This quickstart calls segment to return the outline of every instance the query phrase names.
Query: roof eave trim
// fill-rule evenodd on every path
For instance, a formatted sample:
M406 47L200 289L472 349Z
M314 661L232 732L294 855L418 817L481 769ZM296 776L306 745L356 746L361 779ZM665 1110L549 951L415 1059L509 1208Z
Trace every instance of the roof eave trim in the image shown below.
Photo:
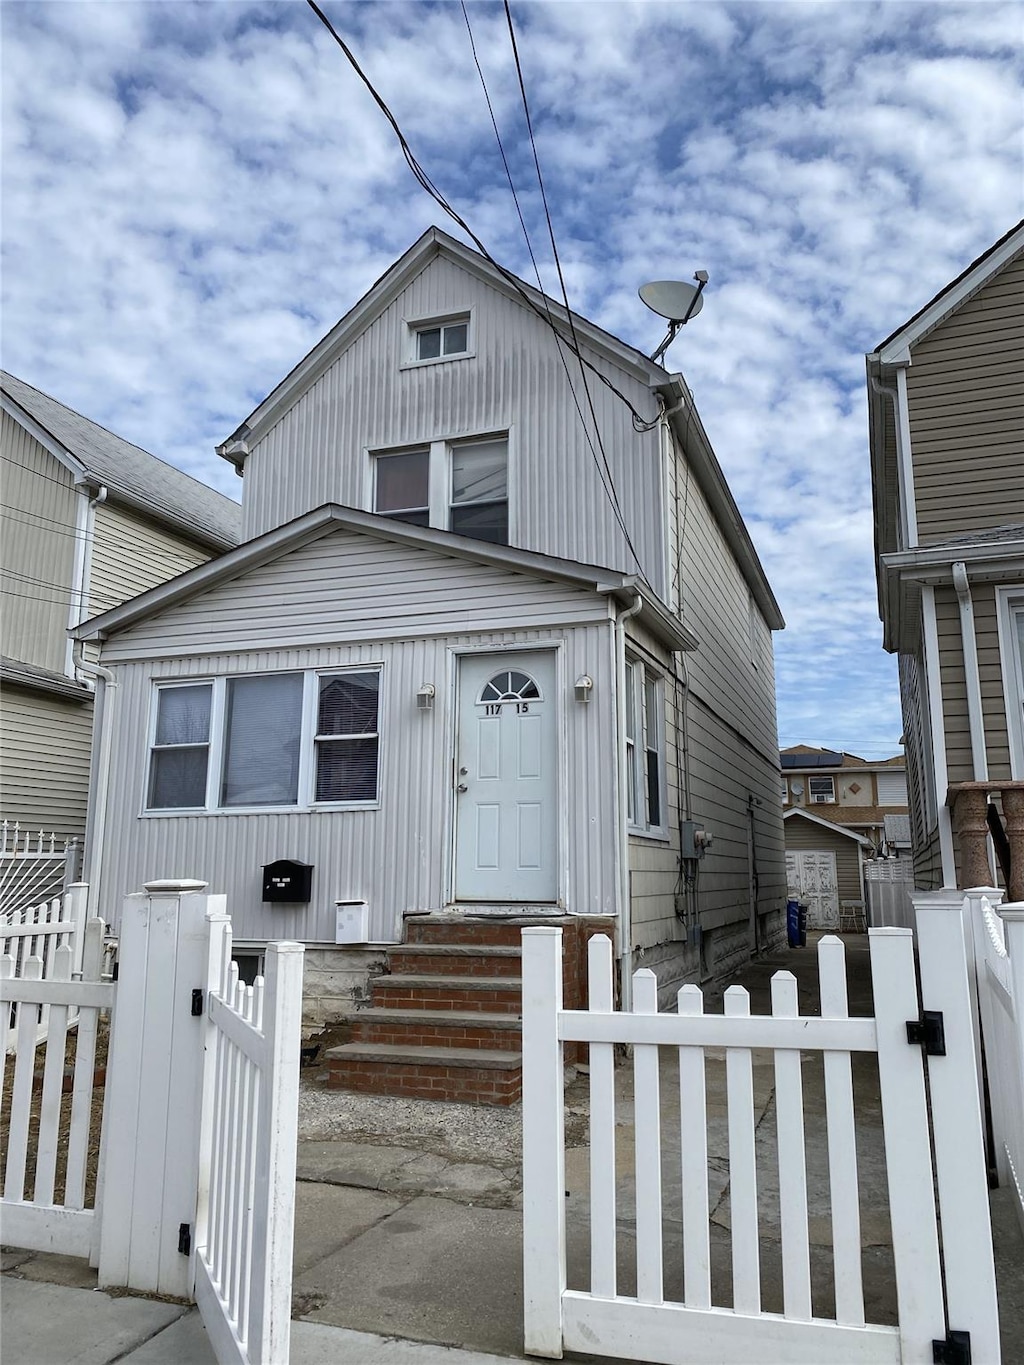
M783 823L793 817L801 817L825 829L836 832L857 842L867 848L873 847L870 841L847 827L838 823L826 820L812 812L800 807L793 807L783 814Z
M95 475L35 418L24 409L12 396L5 392L0 392L0 408L16 421L56 459L68 469L75 477L76 482L89 481L96 484L103 482Z
M1008 233L1005 238L983 256L956 281L942 291L913 318L879 347L877 352L881 365L910 364L910 349L960 307L1013 259L1024 247L1024 222Z
M713 450L690 391L681 374L671 374L651 386L674 406L682 399L683 407L669 417L685 458L689 461L721 528L738 560L745 579L770 629L776 631L785 629L785 621L744 521ZM687 436L696 436L697 440L687 443Z
M441 553L586 588L602 594L640 594L652 629L675 649L696 649L697 640L655 600L649 589L633 576L511 547L495 545L431 528L420 528L376 514L332 504L326 504L237 547L73 628L69 633L73 639L101 639L203 591L304 545L336 527Z

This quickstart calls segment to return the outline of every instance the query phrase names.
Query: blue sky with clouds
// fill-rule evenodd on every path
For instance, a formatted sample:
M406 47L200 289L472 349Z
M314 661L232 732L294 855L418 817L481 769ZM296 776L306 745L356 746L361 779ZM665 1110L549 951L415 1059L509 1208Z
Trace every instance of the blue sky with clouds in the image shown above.
M874 586L863 356L1022 216L1021 66L1024 8L1004 3L714 3L514 3L513 10L543 171L573 307L649 353L663 332L635 295L643 280L710 272L705 308L668 351L667 366L684 372L789 624L776 640L780 741L825 744L873 757L896 753L901 729L894 663L881 650ZM3 4L3 366L81 411L237 498L239 482L212 450L432 221L459 234L412 180L386 122L312 12L300 0L242 3L231 0L6 0ZM508 191L459 3L322 3L395 113L425 169L501 262L529 278L531 265ZM546 286L556 288L501 5L473 0L467 12Z

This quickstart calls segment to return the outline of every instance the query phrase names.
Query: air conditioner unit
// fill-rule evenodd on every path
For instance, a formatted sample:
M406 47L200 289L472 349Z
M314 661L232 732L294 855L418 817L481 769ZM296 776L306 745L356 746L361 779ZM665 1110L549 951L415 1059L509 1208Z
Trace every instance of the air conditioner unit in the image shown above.
M831 799L829 795L825 793L817 793L812 796L812 801L817 804L830 803Z

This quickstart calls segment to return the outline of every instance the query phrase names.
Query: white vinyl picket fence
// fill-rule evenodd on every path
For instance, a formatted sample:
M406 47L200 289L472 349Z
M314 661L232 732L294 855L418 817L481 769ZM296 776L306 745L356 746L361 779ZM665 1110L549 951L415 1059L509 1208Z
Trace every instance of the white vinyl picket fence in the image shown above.
M0 958L0 1001L6 1018L13 1006L14 1071L11 1086L11 1115L4 1165L3 1197L0 1201L4 1241L20 1247L93 1258L97 1247L98 1225L95 1208L86 1203L86 1179L90 1140L94 1138L93 1105L97 1030L101 1014L111 1009L116 986L104 977L104 924L92 918L84 931L80 967L75 971L72 946L65 944L53 951L46 980L42 978L43 959L34 956L22 962L22 975L14 977L14 960L9 954ZM32 1192L26 1189L27 1161L41 1008L48 1012L41 1089L37 1104L38 1131ZM75 1057L69 1098L64 1082L69 1030L74 1023ZM0 1088L6 1078L7 1056L0 1053ZM59 1153L64 1155L64 1178L58 1185L57 1166Z
M76 840L63 838L52 832L23 830L18 822L0 820L0 914L37 904L60 895L76 875L79 849Z
M299 943L270 944L266 954L266 975L251 987L240 986L230 961L231 935L223 897L205 896L203 882L148 883L146 893L127 898L121 919L118 981L103 980L104 926L97 918L87 923L80 973L73 973L73 950L67 943L53 951L51 977L42 979L43 959L29 956L16 979L13 956L0 957L0 1006L16 1009L14 1078L0 1074L12 1093L1 1208L5 1243L89 1258L99 1268L99 1284L197 1300L220 1365L288 1365L303 949ZM96 1139L93 1087L98 1016L111 1011L95 1202L85 1208L86 1166ZM39 1009L49 1010L40 1090L36 1080ZM63 1093L68 1040L75 1037L76 1054L70 1097ZM37 1132L33 1187L28 1190L32 1128ZM78 1009L77 1026L68 1025L71 1009ZM66 1175L57 1169L66 1147Z
M973 923L976 981L980 1025L988 1082L993 1145L999 1184L1014 1191L1018 1216L1024 1231L1024 903L997 905L997 891L969 892L965 900L965 912Z
M87 895L88 889L84 884L74 884L64 896L37 905L0 913L0 957L10 959L10 977L24 977L28 961L38 960L40 979L48 980L54 978L57 950L66 947L70 950L70 980L81 974L82 968ZM6 1031L4 1051L12 1051L16 1043L10 1013L3 1016ZM46 1035L47 1006L40 1006L36 1041L42 1041ZM66 1024L74 1024L76 1013L73 1006Z
M799 1016L793 974L780 971L772 982L772 1016L750 1016L746 990L729 987L723 1015L705 1015L700 989L687 985L678 994L678 1014L658 1014L656 977L645 969L634 974L632 1013L613 1011L611 942L601 935L590 940L589 1010L562 1009L561 930L542 926L523 930L524 1318L527 1353L559 1359L566 1349L670 1365L746 1360L797 1365L898 1362L932 1365L950 1330L969 1332L974 1359L997 1365L1000 1353L983 1144L962 921L958 914L920 915L925 1008L943 1011L947 1053L927 1060L935 1142L931 1143L923 1048L908 1041L907 1023L921 1020L911 932L904 929L871 930L869 937L876 1017L849 1018L843 942L828 935L818 945L821 1016ZM899 1317L898 1327L867 1322L863 1290L858 1167L851 1055L859 1051L877 1055ZM590 1286L586 1291L567 1289L562 1045L572 1040L590 1044ZM812 1314L803 1088L804 1059L816 1052L823 1057L835 1296L834 1318ZM774 1067L783 1294L783 1313L763 1311L752 1071L754 1049L769 1049ZM725 1049L732 1274L732 1303L712 1302L705 1060L707 1048ZM617 1244L614 1048L627 1043L633 1050L635 1109L635 1293L622 1292ZM682 1297L666 1298L662 1134L667 1121L678 1123L681 1176ZM660 1047L677 1051L681 1104L674 1120L663 1114L658 1084ZM956 1234L946 1239L940 1264L939 1219Z

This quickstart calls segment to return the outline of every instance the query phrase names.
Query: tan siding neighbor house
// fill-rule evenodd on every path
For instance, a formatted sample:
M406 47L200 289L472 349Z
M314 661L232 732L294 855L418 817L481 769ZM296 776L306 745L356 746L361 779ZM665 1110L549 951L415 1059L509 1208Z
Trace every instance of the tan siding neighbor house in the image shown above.
M1016 226L867 357L879 601L886 649L899 654L917 880L921 889L1006 882L1014 899L1024 899L1024 224ZM987 847L990 830L997 856L991 863Z

